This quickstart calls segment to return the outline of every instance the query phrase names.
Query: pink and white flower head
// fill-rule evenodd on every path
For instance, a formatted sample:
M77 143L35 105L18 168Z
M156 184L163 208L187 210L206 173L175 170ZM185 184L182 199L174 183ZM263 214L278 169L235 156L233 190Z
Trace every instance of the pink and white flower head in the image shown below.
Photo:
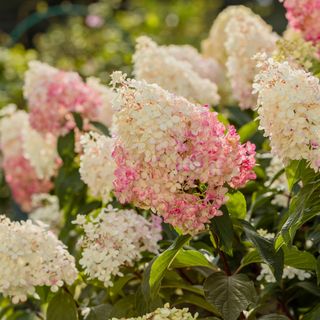
M36 287L41 286L46 286L50 287L51 291L56 292L64 283L71 285L77 278L78 272L75 266L75 261L74 257L70 255L65 246L52 232L49 232L42 227L33 223L29 220L20 222L12 222L3 215L0 218L0 240L1 244L0 257L0 262L1 266L0 273L0 291L5 297L9 296L14 303L27 301L27 295L36 296Z
M196 53L192 53L193 57L189 55L189 58L181 58L181 49L177 50L168 49L168 47L159 46L148 37L143 36L137 39L136 51L133 57L134 65L134 73L137 80L144 80L150 83L155 83L169 91L184 97L193 102L214 105L218 103L220 98L217 92L217 85L208 79L207 75L203 77L203 66L195 67L196 61L194 61ZM200 60L208 67L212 68L212 64L204 59L196 55L196 59ZM193 61L191 64L190 59Z
M38 61L33 61L29 63L29 69L25 74L24 96L28 100L30 112L30 123L33 128L42 133L50 132L55 135L62 135L74 128L75 124L71 115L72 112L78 112L85 118L90 120L96 119L100 111L99 109L103 107L103 98L101 93L82 81L81 77L76 72L68 72L59 70Z
M254 85L254 89L258 94L258 112L260 120L260 126L265 132L265 136L269 136L273 154L277 155L286 165L291 160L295 160L306 159L314 170L318 171L320 167L320 88L319 79L301 69L295 69L287 62L279 63L270 58L268 59L264 56L260 56L258 65L260 72L256 77Z
M282 0L287 11L286 16L289 22L290 27L295 29L301 31L305 39L314 43L318 43L320 39L320 0Z
M48 193L52 187L50 179L54 174L57 167L58 156L56 155L55 141L49 137L41 135L30 127L28 114L24 111L16 111L9 114L0 120L0 140L3 159L2 165L5 174L6 180L10 187L14 198L24 211L29 211L31 208L31 199L33 194L40 193Z
M186 233L194 234L202 230L212 217L221 215L220 207L226 200L227 185L234 188L242 187L248 180L256 178L252 170L255 163L255 146L250 143L241 145L235 129L231 126L227 128L217 120L217 114L212 112L207 108L192 104L184 98L174 95L154 84L148 84L144 81L126 80L123 74L117 72L113 74L113 81L117 88L117 97L114 101L115 107L119 110L114 117L115 148L113 154L116 164L114 186L116 195L121 202L131 202L141 208L150 208L163 217L165 221L181 229Z

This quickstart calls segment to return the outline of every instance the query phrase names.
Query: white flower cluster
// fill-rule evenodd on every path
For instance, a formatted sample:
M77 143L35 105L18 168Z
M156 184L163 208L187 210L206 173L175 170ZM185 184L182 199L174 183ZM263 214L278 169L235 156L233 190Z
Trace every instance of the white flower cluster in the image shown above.
M141 317L131 318L126 319L124 318L118 319L114 318L111 320L147 320L151 319L158 320L194 320L198 318L198 314L195 314L193 317L191 313L190 314L188 308L180 309L174 308L170 308L170 304L165 304L164 307L156 309L154 312L145 315Z
M28 295L35 295L35 288L38 286L50 286L52 291L56 291L65 283L71 285L76 279L78 273L75 266L75 260L68 252L63 243L59 241L53 233L47 231L43 228L34 224L29 220L25 222L12 222L4 216L0 216L0 266L0 292L5 296L11 296L13 303L26 300Z
M31 165L34 169L39 179L48 179L54 175L56 171L57 165L58 154L56 144L57 146L57 141L55 137L49 133L44 135L39 134L36 130L32 129L29 125L24 128L22 133L23 141L23 149L25 158L28 159Z
M302 70L293 69L287 62L279 63L270 58L261 55L258 65L260 72L255 78L254 89L258 96L258 112L260 120L260 127L270 139L273 154L275 154L286 164L291 160L296 160L305 159L309 161L312 168L318 171L320 166L320 90L319 79Z
M44 193L40 194L34 194L32 197L32 210L30 214L30 219L34 221L43 223L48 226L50 230L57 234L62 226L63 218L63 212L60 210L58 197L57 196Z
M271 160L270 164L266 169L266 171L268 178L266 185L276 189L281 193L275 195L274 199L272 201L273 204L283 207L287 207L288 203L288 197L289 193L287 179L284 171L281 175L280 175L276 177L276 176L280 171L284 169L284 166L282 162L277 156L273 156Z
M86 80L86 84L96 92L99 93L102 99L102 107L98 109L98 113L96 119L96 120L110 128L112 123L112 117L114 112L112 106L112 100L114 99L115 93L112 91L113 90L105 85L101 84L100 79L94 77L90 77Z
M137 39L136 51L133 57L134 65L134 73L137 80L144 80L150 83L154 83L171 92L184 97L193 102L204 104L217 104L220 98L217 92L217 85L211 81L206 77L200 76L199 68L203 69L208 67L210 63L204 61L202 66L194 67L197 63L194 59L194 52L192 57L179 59L182 48L178 54L176 49L170 49L165 47L159 46L149 38L144 36ZM200 57L195 58L200 60ZM193 61L191 64L190 59ZM211 68L214 66L211 64ZM173 50L176 52L172 53Z
M218 84L224 80L224 76L222 67L215 59L211 58L206 58L201 55L195 48L189 45L171 45L167 46L161 46L162 49L167 51L168 54L171 55L180 61L185 61L189 63L192 67L192 68L200 77L208 79L214 83Z
M112 155L113 143L113 139L94 132L90 132L81 136L80 142L83 149L83 153L80 159L80 171L81 179L87 184L92 195L97 197L101 197L104 202L107 202L112 199L110 194L113 188L113 184L115 165Z
M15 105L9 105L1 110L3 116L0 120L0 146L4 157L9 158L18 154L22 151L22 145L21 132L24 128L28 126L28 114L24 111L21 110L17 111Z
M306 279L311 278L311 274L308 272L304 270L295 268L289 266L285 266L283 270L283 273L282 278L284 279L288 279L290 280L295 278L296 277L301 281L305 280ZM258 277L257 278L258 282L264 280L269 283L273 283L277 282L270 268L267 264L261 264L261 271Z
M139 215L133 210L118 210L109 206L107 209L103 210L95 217L91 216L86 218L84 215L78 215L76 220L73 223L82 227L84 231L84 235L80 240L80 244L83 250L80 262L90 279L97 279L103 282L105 287L113 286L112 276L123 276L119 267L132 265L135 261L140 260L142 251L158 252L158 247L157 243L161 238L161 224L158 217L154 217L155 221L149 221Z
M240 108L245 109L256 107L256 96L252 94L252 85L254 77L257 72L256 66L256 62L253 58L257 53L262 52L271 55L276 46L276 42L279 38L274 32L273 34L270 26L264 22L260 16L254 14L250 9L246 8L238 11L237 15L233 16L226 25L226 38L225 47L227 55L226 67L228 76L231 84L233 96L239 103Z

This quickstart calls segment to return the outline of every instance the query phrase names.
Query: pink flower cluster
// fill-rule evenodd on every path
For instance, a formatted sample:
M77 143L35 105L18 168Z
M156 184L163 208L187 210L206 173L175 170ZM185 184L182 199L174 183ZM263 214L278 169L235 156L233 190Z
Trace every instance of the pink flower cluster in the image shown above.
M34 169L30 164L28 160L22 155L16 155L4 160L2 165L5 172L6 180L11 189L14 198L16 202L20 204L23 210L27 211L27 212L31 210L32 195L42 193L48 193L52 189L53 185L51 181L47 179L40 179L38 178Z
M284 6L287 11L286 17L287 17L290 26L295 29L301 31L305 39L314 43L317 43L320 39L320 0L284 0Z
M226 200L227 187L237 188L243 186L248 180L256 178L252 169L255 164L255 147L252 143L240 144L238 135L232 125L227 128L217 120L217 114L212 112L208 108L193 104L183 98L174 95L154 84L148 84L144 81L126 80L124 76L117 72L113 76L113 80L118 87L117 92L118 96L115 102L115 107L119 110L114 119L114 131L116 142L113 154L116 164L114 186L116 195L121 202L132 202L138 207L149 208L161 215L165 221L180 229L184 232L194 234L202 230L212 217L221 215L220 208Z
M25 78L24 93L26 99L28 100L30 112L30 123L33 128L42 133L49 132L57 135L64 134L75 127L71 112L79 112L84 118L91 119L96 119L99 114L99 109L103 107L103 97L99 92L83 82L80 76L74 72L67 72L56 69L46 64L36 61L32 61L29 65L29 69L26 74Z
M53 186L49 178L40 179L35 169L24 153L24 145L27 143L33 143L33 141L27 141L24 139L26 136L26 131L30 129L28 114L24 111L15 111L13 110L3 118L0 119L0 146L3 158L1 165L4 170L6 180L9 185L15 200L21 207L25 211L30 211L31 207L32 195L38 193L46 193L50 191ZM37 152L41 154L41 145L38 145Z

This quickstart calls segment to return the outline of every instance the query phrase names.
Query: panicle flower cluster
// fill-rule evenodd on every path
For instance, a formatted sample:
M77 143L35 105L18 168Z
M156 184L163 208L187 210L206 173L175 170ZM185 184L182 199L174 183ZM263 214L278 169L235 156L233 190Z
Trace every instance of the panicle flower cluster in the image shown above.
M35 295L35 290L37 286L50 286L52 291L56 291L66 282L69 286L77 279L77 272L74 259L67 251L63 243L58 240L54 234L37 225L33 224L30 220L19 222L12 222L4 216L0 216L0 240L1 244L0 251L0 262L1 266L0 273L0 292L5 296L10 296L13 302L25 301L28 295Z
M203 78L208 79L212 82L218 84L224 80L224 76L222 67L215 59L211 58L206 58L201 55L195 48L189 45L171 45L167 46L161 46L161 49L165 51L170 55L177 59L177 60L182 61L188 62L191 66L194 72L196 72L199 76Z
M254 89L258 94L258 112L260 120L260 128L264 129L265 133L270 139L273 154L275 154L286 164L291 160L296 160L305 159L309 161L311 167L318 172L320 165L320 90L319 79L304 71L292 68L288 62L278 63L271 58L267 59L262 55L258 64L261 72L255 77Z
M194 234L202 230L210 218L221 214L219 208L226 201L225 194L227 190L226 185L237 188L243 185L250 179L256 178L252 170L255 163L255 147L252 143L240 144L238 136L233 126L226 128L217 119L216 113L211 112L208 108L193 104L181 97L176 96L154 84L148 84L144 81L126 80L121 73L117 72L113 74L113 82L118 86L117 91L118 96L113 103L118 111L114 116L114 132L116 141L113 156L116 162L114 186L116 195L121 203L128 202L133 203L139 207L151 209L164 217L165 221L181 229L185 232Z
M256 66L256 62L253 58L257 53L262 52L271 55L274 50L278 36L272 32L271 26L267 25L260 16L254 14L248 9L246 10L238 10L237 15L232 16L225 26L226 39L224 44L227 56L226 64L228 76L231 84L233 96L239 103L240 108L245 109L256 107L256 96L252 94L252 84L257 71Z
M37 61L33 61L29 63L29 70L25 73L24 96L28 100L30 112L30 123L33 128L42 133L50 132L55 135L62 135L74 128L75 124L71 113L75 112L79 113L86 119L94 120L98 117L104 105L105 101L103 97L103 92L99 86L99 90L95 90L98 84L92 80L88 84L84 83L79 75L74 72L67 72L56 69L44 63Z
M311 274L307 271L300 269L294 268L289 266L285 266L283 270L282 280L283 279L288 279L290 280L295 278L296 277L301 281L311 278ZM267 282L268 283L273 283L277 282L270 268L267 264L262 263L261 265L261 269L260 273L257 278L258 282L263 280Z
M2 167L4 169L6 180L12 191L14 199L20 204L23 210L28 211L31 209L31 198L33 194L38 193L49 192L52 187L50 178L54 173L57 161L57 157L55 145L55 141L49 136L42 136L31 128L30 129L28 114L23 111L15 111L13 110L0 120L0 140L3 157Z
M156 215L151 222L139 215L133 210L118 210L109 206L107 209L103 210L95 217L91 216L86 218L84 215L78 215L76 220L72 222L82 227L85 233L80 240L80 244L82 248L82 255L80 263L89 277L89 279L97 279L103 282L105 287L113 286L112 277L123 275L119 269L123 266L129 266L140 259L142 251L148 251L157 253L158 249L157 243L161 238L161 223Z
M40 194L36 194L32 196L32 210L30 214L30 218L34 221L43 223L48 226L50 230L57 234L62 226L63 218L63 214L59 206L59 201L57 196L44 193Z
M316 44L320 39L320 0L281 0L279 1L284 2L284 6L287 11L286 16L288 20L291 27L302 32L306 40L311 41Z
M110 194L113 188L113 181L114 177L115 163L112 157L113 139L94 132L91 132L81 136L80 142L83 149L83 153L80 159L80 171L81 179L88 185L89 189L93 196L101 197L105 203L112 199Z
M159 320L194 320L198 318L198 314L195 314L193 317L191 313L190 314L188 308L180 309L174 308L170 308L170 304L165 304L164 307L156 309L156 310L151 313L141 316L134 318L127 318L129 319L122 318L120 319L112 318L112 320L152 320L150 319Z
M171 92L184 97L193 102L204 104L217 104L220 98L217 92L217 88L216 84L200 74L199 70L209 67L212 68L213 65L203 59L203 64L206 67L200 66L195 70L195 62L190 63L190 59L194 60L194 54L187 59L186 58L178 59L179 55L175 51L175 55L171 53L172 49L170 50L165 47L159 46L148 37L143 36L137 39L136 51L133 57L134 65L134 73L137 80L144 80L150 83L155 83L167 90Z
M112 90L112 89L102 84L101 83L100 79L94 77L90 77L86 80L86 84L100 95L102 100L102 105L98 108L96 117L92 119L98 121L102 123L108 127L111 127L113 114L112 101L114 98L115 94Z
M266 185L276 189L281 193L275 195L274 199L272 201L273 204L283 207L287 207L289 194L287 179L284 171L281 175L279 175L280 171L284 169L284 166L282 162L277 156L273 156L271 160L270 164L266 169L266 171L268 178Z

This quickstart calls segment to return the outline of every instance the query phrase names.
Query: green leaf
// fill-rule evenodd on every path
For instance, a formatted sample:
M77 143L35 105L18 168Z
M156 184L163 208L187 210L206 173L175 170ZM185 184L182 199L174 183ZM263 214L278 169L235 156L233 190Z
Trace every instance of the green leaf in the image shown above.
M74 120L78 129L81 131L82 131L83 127L83 120L80 114L76 112L71 113L73 114Z
M198 285L191 285L181 281L175 281L169 280L165 278L162 282L161 288L175 288L173 289L179 288L186 291L192 292L199 295L204 295L204 292L202 286Z
M276 279L280 281L282 276L284 263L284 259L283 252L280 248L277 252L274 247L273 241L267 239L259 235L256 231L247 221L241 220L242 225L247 238L255 247L259 253L261 257L271 268L273 272Z
M282 247L284 254L284 264L298 269L306 269L315 271L317 267L317 261L315 257L310 253L306 251L299 251L297 247L293 246L292 247L282 246Z
M239 191L238 191L234 193L228 193L227 195L229 199L228 200L226 204L229 213L232 217L241 219L245 219L247 211L246 201L244 195Z
M232 257L233 253L233 242L234 234L233 225L229 215L227 212L224 212L222 216L218 216L213 218L211 221L211 226L212 232L218 236L220 249L225 252Z
M239 133L241 143L243 143L247 141L257 132L259 124L257 121L254 120L247 123L241 127L238 131L238 135Z
M156 296L160 288L161 282L166 272L170 267L177 255L184 245L191 239L191 235L182 235L177 238L171 246L152 261L149 266L145 272L143 280L143 293L146 299L149 299L148 295L150 295L152 299Z
M319 320L320 308L320 303L318 303L314 308L303 317L303 320Z
M113 307L109 304L103 304L93 307L90 308L90 312L86 318L84 319L87 320L106 320L110 318Z
M119 318L126 317L130 316L135 308L135 295L128 295L126 296L120 300L118 300L116 304L113 307L110 316L110 318L106 318L106 320L114 317Z
M204 284L204 288L206 300L220 311L224 319L232 320L236 320L239 316L241 312L247 309L249 305L255 302L256 293L253 282L244 274L238 274L230 276L226 276L225 274L218 272L220 273L215 273L208 277Z
M254 249L246 254L241 261L241 268L242 268L248 265L255 263L261 263L263 261L259 253L256 249Z
M277 314L268 314L270 315L265 315L259 318L258 320L289 320L289 318L283 315Z
M119 294L122 289L128 282L134 278L135 278L135 276L131 274L126 274L128 275L123 276L113 283L113 286L109 288L109 292L110 296L114 297L115 296Z
M301 282L299 281L292 285L289 289L291 289L292 288L295 292L298 288L298 290L301 288L309 292L318 297L320 297L320 287L315 284L311 282L306 282L308 281Z
M75 302L70 294L62 290L61 290L53 297L48 306L46 318L48 320L76 320L78 319L78 315L77 308Z
M286 174L287 178L289 191L291 191L294 185L300 180L301 180L305 183L311 181L314 176L315 172L309 167L308 166L305 160L294 160L290 162L290 163L285 169Z
M185 250L181 249L178 253L175 259L171 265L172 268L196 267L205 267L209 268L213 270L217 270L217 268L209 262L201 252L194 250Z
M108 127L106 127L103 123L95 121L91 121L90 123L103 134L110 137L111 136L109 131Z
M214 314L215 315L220 316L221 314L217 308L210 303L206 301L203 297L190 293L185 293L184 295L177 299L173 305L176 306L180 304L191 304L201 308L210 312Z
M72 163L75 156L75 140L74 131L70 131L69 133L63 136L60 136L58 140L57 147L58 153L64 163Z
M291 200L288 217L277 236L276 243L276 248L280 248L284 243L290 246L297 231L302 225L319 214L320 210L320 179L306 183L301 189L295 197Z

